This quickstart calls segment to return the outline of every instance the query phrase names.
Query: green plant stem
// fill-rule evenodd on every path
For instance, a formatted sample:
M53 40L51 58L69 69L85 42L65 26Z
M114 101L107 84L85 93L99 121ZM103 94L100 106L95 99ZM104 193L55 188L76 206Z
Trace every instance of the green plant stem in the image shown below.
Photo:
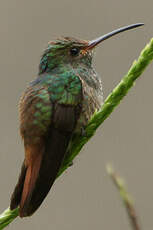
M70 164L73 160L79 153L82 148L89 140L94 134L97 129L112 112L117 105L119 104L122 99L127 93L130 88L131 88L135 81L142 73L149 64L153 59L153 38L148 45L147 43L147 45L142 51L137 61L134 61L134 62L127 74L124 76L120 82L110 94L106 99L100 111L96 112L88 124L86 128L86 135L81 137L77 136L73 139L73 143L71 147L71 151L69 155L65 159L63 164L60 170L59 171L58 176L59 176L68 168ZM6 214L6 210L0 217L0 230L4 228L6 226L17 217L17 209L12 211L11 212L8 208L7 212L7 216Z
M18 215L18 209L16 209L12 211L8 208L8 209L5 210L0 216L0 230L4 228L12 222Z
M113 169L111 165L107 165L107 171L111 178L113 182L119 191L124 205L127 211L127 213L129 217L130 222L133 230L140 230L140 225L138 221L138 219L134 205L130 195L127 191L125 187L125 184L122 178L116 174L116 173Z

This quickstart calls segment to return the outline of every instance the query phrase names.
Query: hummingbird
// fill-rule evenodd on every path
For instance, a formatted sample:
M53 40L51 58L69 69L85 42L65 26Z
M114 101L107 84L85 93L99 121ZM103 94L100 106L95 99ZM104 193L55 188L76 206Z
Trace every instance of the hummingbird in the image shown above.
M143 23L136 23L113 31L90 41L77 39L70 37L62 37L48 43L48 45L43 54L40 61L39 70L37 77L29 85L21 97L19 104L20 128L20 133L24 143L25 156L17 184L11 197L10 208L12 210L19 207L19 216L24 217L32 215L39 207L50 190L56 178L60 168L65 158L69 152L74 135L86 135L84 131L86 126L94 113L100 109L103 103L103 99L102 80L96 72L93 66L93 51L95 47L103 41L121 32L135 28L143 25Z

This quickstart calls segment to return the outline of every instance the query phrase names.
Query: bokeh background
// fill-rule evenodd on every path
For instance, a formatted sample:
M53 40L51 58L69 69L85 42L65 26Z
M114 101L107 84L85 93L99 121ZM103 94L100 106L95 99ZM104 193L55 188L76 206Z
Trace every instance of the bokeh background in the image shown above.
M141 50L153 35L153 1L127 0L96 0L92 1L82 0L26 0L0 0L0 7L0 131L0 213L8 207L11 194L16 183L24 155L23 145L20 138L18 130L19 123L18 118L18 102L21 94L28 82L36 76L41 53L49 40L61 35L68 35L86 39L92 39L121 26L144 21L145 26L119 35L102 43L97 50L94 62L97 71L101 75L103 80L104 96L106 97L128 70L132 63L138 56ZM117 191L106 172L106 163L111 162L115 168L125 179L128 185L128 189L133 196L140 221L144 229L152 229L153 225L153 122L153 63L146 70L136 84L113 113L98 130L95 135L83 149L75 161L74 166L68 169L56 182L51 191L37 212L30 218L18 219L11 224L9 229L13 230L42 229L48 230L93 229L130 229L128 218Z

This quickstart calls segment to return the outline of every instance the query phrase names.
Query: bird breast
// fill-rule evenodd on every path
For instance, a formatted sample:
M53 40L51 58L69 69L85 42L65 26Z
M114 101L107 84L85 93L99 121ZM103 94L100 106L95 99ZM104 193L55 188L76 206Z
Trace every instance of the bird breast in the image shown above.
M84 75L84 78L81 74L82 89L83 100L82 103L82 109L81 113L80 118L78 121L76 129L78 130L81 127L85 127L95 112L99 110L101 107L103 103L103 98L102 83L101 79L93 70L92 75L92 80L91 82L89 78L88 80L89 75L85 77Z

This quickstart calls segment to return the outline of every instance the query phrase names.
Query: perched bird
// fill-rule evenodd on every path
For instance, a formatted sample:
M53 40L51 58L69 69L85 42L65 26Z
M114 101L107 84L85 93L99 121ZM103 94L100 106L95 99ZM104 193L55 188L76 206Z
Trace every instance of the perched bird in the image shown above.
M99 43L118 33L143 25L144 24L140 23L121 28L91 41L80 40L70 37L66 37L49 42L48 46L41 58L38 75L36 79L30 83L24 94L22 95L19 106L20 120L20 132L24 143L25 153L25 157L17 184L12 195L11 200L10 209L13 210L19 206L19 217L31 216L39 207L48 193L55 180L62 163L68 153L71 146L71 140L75 134L84 135L85 127L95 111L100 109L103 103L102 81L95 71L92 64L93 50Z

